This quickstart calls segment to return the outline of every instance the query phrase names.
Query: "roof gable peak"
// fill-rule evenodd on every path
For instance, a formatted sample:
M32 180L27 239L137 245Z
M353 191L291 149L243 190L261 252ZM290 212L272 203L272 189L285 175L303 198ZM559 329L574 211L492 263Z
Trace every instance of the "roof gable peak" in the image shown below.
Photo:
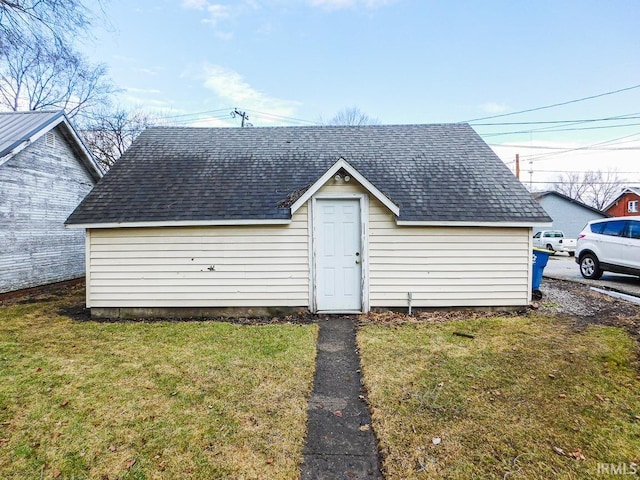
M322 176L307 189L305 193L298 198L291 206L291 216L314 195L321 189L327 181L336 175L342 170L356 180L372 195L376 198L392 212L398 217L400 213L399 205L397 205L376 187L363 175L359 172L342 157L340 157Z

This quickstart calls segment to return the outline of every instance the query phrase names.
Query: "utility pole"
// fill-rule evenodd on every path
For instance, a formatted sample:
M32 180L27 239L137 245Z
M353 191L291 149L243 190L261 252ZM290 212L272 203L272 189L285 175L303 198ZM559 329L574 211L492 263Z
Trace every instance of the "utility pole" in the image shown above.
M236 107L232 113L231 111L231 115L233 119L237 116L241 116L241 128L248 127L252 127L253 125L247 121L250 119L246 112L242 112L237 108Z
M519 180L520 178L520 159L519 154L516 154L515 159L515 174L517 179Z

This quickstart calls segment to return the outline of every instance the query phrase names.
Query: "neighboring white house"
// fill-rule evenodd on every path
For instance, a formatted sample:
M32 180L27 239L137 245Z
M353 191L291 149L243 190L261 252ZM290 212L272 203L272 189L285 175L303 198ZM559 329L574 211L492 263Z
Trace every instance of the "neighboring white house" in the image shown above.
M41 285L82 277L85 271L84 258L84 232L66 229L63 222L102 176L102 171L82 142L62 111L52 112L14 112L0 113L0 294Z
M466 124L432 125L312 127L283 127L243 129L162 127L147 129L67 220L67 225L87 230L87 305L96 316L152 315L156 314L195 315L219 308L257 309L286 307L308 309L313 312L365 312L377 307L526 306L531 298L531 227L552 221L478 135Z

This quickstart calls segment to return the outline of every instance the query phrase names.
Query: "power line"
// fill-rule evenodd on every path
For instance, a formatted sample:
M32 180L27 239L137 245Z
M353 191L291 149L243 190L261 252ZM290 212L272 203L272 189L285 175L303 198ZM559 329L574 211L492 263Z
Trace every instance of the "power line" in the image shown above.
M477 118L458 123L469 123L477 121L499 118L514 115L542 110L584 101L602 97L640 88L640 84L620 89L577 99L567 101L544 106L540 107L532 108L514 112L483 117Z
M553 124L565 124L570 123L577 124L595 122L612 121L624 119L640 119L640 112L636 113L601 118L591 119L556 120L548 121L515 122L500 122L478 123L471 123L472 126L500 126L523 125Z
M582 147L578 147L569 149L562 151L545 154L536 155L528 157L527 161L531 162L534 161L540 161L541 159L545 159L549 157L560 155L571 152L576 151L584 150L588 150L593 147L609 144L613 144L619 140L620 140L640 135L640 133L633 133L635 134L628 135L605 141Z
M496 147L504 147L513 148L530 149L553 150L566 150L568 147L562 147L539 145L511 144L500 144L488 143L489 146ZM638 147L631 147L609 148L588 148L588 150L599 151L635 151L640 150L640 146ZM637 142L639 140L631 140L624 142L619 142L618 144L633 142Z
M628 123L630 124L611 125L576 128L554 128L546 127L538 129L532 129L508 132L480 134L483 137L492 137L510 135L536 133L551 133L562 132L577 131L596 130L616 128L622 128L636 126L640 125L640 123Z
M267 118L282 119L292 122L315 125L321 125L321 123L303 119L275 114L246 109L246 111L255 114L261 115Z

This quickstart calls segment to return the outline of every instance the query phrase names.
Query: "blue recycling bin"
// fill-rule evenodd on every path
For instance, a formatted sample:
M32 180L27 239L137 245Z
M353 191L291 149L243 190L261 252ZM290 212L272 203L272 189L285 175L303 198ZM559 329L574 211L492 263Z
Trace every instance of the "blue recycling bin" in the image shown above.
M532 298L539 301L542 297L542 293L539 288L542 280L544 269L548 262L549 257L553 252L543 249L537 248L533 248L532 262L533 266L532 283Z

